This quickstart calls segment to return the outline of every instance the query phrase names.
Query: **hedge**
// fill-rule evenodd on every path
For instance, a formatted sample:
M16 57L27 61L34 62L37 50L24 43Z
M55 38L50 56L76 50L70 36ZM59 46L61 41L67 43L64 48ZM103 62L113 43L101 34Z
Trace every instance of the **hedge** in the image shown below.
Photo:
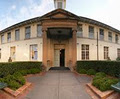
M76 66L77 71L80 71L80 69L85 69L86 70L93 69L97 72L103 72L109 75L113 76L118 77L120 73L120 62L116 61L77 61L77 68Z
M2 78L10 74L10 75L18 71L23 70L33 69L34 68L43 70L42 69L42 65L41 67L42 62L13 62L11 63L0 63L0 78Z

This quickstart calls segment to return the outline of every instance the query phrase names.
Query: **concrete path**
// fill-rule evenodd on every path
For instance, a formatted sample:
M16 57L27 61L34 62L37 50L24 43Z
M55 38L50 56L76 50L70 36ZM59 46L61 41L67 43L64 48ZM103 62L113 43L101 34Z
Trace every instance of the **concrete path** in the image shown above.
M28 81L34 83L35 86L34 87L28 94L25 98L26 99L91 99L91 97L86 93L85 88L85 83L90 82L91 79L87 77L79 76L76 75L70 71L48 71L44 76L40 76L32 77L28 78Z

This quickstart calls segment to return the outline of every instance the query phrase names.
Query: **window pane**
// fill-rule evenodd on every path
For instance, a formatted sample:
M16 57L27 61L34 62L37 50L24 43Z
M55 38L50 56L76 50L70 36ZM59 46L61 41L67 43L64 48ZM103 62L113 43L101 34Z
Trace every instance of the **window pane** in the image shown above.
M30 37L31 28L30 27L26 27L25 30L25 38L27 39L31 38Z
M37 45L31 45L30 48L30 56L31 60L37 60L38 58L38 52Z
M21 31L17 30L15 32L15 40L19 40L19 32Z
M62 2L58 2L58 8L64 8L62 6Z
M108 59L109 55L109 48L108 47L104 47L104 59Z
M115 38L115 42L118 43L118 35L116 33Z
M0 60L1 58L1 48L0 50Z
M42 29L40 25L37 25L37 36L40 37L42 36Z
M83 56L81 56L83 60L88 60L89 58L89 45L82 45L82 50L81 55Z
M8 33L7 40L9 43L11 40L11 33Z
M1 43L4 43L4 35L1 35Z
M108 32L108 37L109 41L113 42L112 41L112 32Z
M90 26L89 27L89 38L94 38L94 27Z
M79 25L77 29L77 35L78 37L82 37L83 35L82 25Z
M102 29L100 29L100 40L104 40L104 30Z

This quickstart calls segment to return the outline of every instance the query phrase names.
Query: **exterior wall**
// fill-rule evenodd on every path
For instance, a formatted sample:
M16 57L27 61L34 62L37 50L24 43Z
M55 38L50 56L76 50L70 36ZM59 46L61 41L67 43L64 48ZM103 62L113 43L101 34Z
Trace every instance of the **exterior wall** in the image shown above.
M84 38L77 38L77 61L80 60L81 60L81 45L84 44L90 45L89 46L89 56L90 60L97 60L97 45L96 47L97 43L97 40ZM104 60L104 46L110 47L109 48L109 56L111 60L116 60L117 56L117 48L120 48L120 45L118 44L112 43L105 41L99 41L99 47L98 45L99 49L99 60Z
M10 48L15 46L16 48L15 61L30 61L30 45L35 44L39 45L38 46L38 60L36 61L42 61L42 45L43 43L42 38L36 38L34 39L24 40L13 42L0 45L1 51L1 57L0 62L8 62L8 60L10 56Z
M18 28L12 30L5 33L4 34L4 44L1 44L1 36L0 39L1 57L0 62L7 62L10 56L10 47L16 46L16 60L14 61L29 61L30 59L30 45L34 44L38 44L38 61L43 61L43 38L38 38L37 35L37 24L42 24L39 22L37 23L35 23L22 26ZM112 37L112 42L108 41L108 32L109 30L102 27L99 27L95 25L79 22L81 23L78 23L83 25L83 37L81 38L77 38L77 60L81 60L81 45L84 44L88 44L90 47L90 51L89 49L90 55L90 60L97 60L97 31L98 33L99 34L99 28L105 29L104 30L104 41L101 41L99 40L99 60L104 60L104 46L110 47L109 48L109 56L111 60L115 60L117 57L117 48L120 48L120 34L116 33L111 31L113 36ZM25 27L27 26L31 26L31 38L27 40L25 40ZM92 39L89 39L89 35L88 30L89 32L88 27L90 26L94 26L95 32L94 37L96 38ZM16 29L20 29L20 39L19 41L15 41L15 31ZM7 33L8 33L11 32L11 42L8 43L7 40ZM117 45L115 42L115 34L118 34L119 38L119 41ZM60 26L55 24L57 23L54 23L54 26L58 27ZM65 25L63 24L60 25L63 27L65 27ZM49 23L46 27L50 27ZM59 22L61 22L60 19ZM99 39L99 35L98 36ZM67 25L66 26L67 28Z

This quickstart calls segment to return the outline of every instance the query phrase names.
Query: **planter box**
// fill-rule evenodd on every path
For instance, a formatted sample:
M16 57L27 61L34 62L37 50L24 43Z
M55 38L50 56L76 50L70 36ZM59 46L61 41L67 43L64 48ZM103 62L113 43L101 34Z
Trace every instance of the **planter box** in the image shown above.
M115 92L112 90L107 91L103 92L98 89L95 87L90 83L89 83L85 85L89 86L87 87L89 88L98 96L102 99L106 99L108 97Z
M26 82L27 83L15 91L7 87L3 89L4 91L15 97L16 97L29 87L31 84L32 83Z

